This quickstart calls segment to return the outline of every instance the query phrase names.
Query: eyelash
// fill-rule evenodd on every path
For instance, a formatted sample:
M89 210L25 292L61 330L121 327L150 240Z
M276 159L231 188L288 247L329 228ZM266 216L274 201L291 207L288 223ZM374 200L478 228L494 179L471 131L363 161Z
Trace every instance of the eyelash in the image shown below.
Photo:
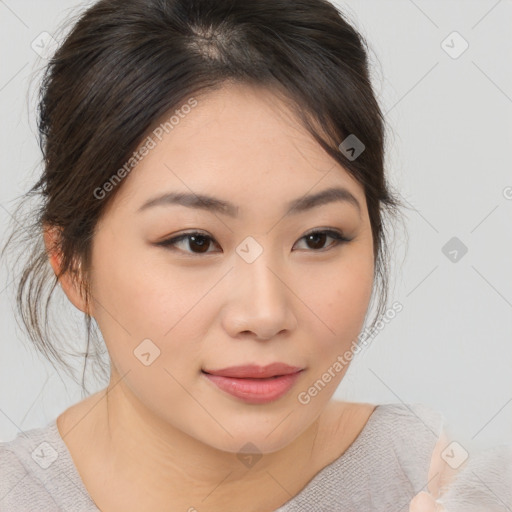
M313 249L306 252L323 252L339 246L352 240L352 239L347 238L340 232L332 230L316 230L308 233L298 240L302 240L312 235L325 234L330 238L334 239L336 242L327 247L322 249ZM208 235L195 231L193 231L159 242L156 245L172 250L180 250L173 247L180 242L194 236L197 236L209 241L216 242L213 238ZM182 251L194 257L206 254L212 253L209 251L205 253L196 253L189 251Z

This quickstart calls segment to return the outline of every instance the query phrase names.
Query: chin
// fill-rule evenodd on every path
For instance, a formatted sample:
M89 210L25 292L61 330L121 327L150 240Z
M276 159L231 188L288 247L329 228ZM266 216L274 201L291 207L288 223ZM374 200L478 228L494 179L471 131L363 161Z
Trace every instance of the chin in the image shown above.
M207 444L216 449L225 452L235 454L240 457L248 454L257 456L277 452L285 448L292 440L286 434L279 438L269 441L266 433L261 433L261 435L239 435L232 438L228 436L228 439L220 439L213 443L211 439L207 440Z
M302 425L296 421L292 422L273 422L271 427L268 422L256 424L254 419L248 419L246 426L243 422L239 422L237 428L226 422L225 427L231 436L222 429L222 434L216 433L215 437L206 438L203 433L201 437L204 443L209 445L216 449L231 453L239 454L244 453L267 454L276 452L282 450L296 439L310 425L306 424Z

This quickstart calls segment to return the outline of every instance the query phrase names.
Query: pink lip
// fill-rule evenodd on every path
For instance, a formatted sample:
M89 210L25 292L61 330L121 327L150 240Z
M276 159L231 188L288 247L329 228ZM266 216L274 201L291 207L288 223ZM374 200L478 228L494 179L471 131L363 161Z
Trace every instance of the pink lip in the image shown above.
M267 403L278 399L287 393L295 383L303 368L290 366L283 363L275 363L262 367L254 365L249 365L233 367L217 370L207 370L203 371L204 376L222 390L248 403L259 404Z

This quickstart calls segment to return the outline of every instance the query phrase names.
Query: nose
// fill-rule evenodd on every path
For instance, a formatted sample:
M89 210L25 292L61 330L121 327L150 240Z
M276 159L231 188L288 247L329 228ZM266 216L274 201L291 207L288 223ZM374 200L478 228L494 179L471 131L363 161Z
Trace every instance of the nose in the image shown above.
M292 302L294 295L289 283L290 275L268 257L264 251L256 260L251 263L246 262L243 258L235 257L235 267L230 274L230 281L228 285L228 300L225 304L223 311L223 327L233 338L246 337L251 337L258 340L268 340L275 338L278 334L285 335L295 329L297 322Z

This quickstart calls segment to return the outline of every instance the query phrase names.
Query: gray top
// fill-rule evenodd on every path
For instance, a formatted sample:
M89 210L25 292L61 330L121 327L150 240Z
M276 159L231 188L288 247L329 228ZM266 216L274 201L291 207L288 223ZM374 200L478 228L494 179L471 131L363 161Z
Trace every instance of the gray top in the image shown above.
M341 456L318 472L300 492L274 512L377 511L408 511L409 503L416 494L426 489L429 468L433 450L443 428L444 418L440 413L420 404L383 404L377 406L357 438ZM32 429L18 435L12 441L0 443L0 512L99 511L87 491L68 450L61 437L55 419L44 427Z

